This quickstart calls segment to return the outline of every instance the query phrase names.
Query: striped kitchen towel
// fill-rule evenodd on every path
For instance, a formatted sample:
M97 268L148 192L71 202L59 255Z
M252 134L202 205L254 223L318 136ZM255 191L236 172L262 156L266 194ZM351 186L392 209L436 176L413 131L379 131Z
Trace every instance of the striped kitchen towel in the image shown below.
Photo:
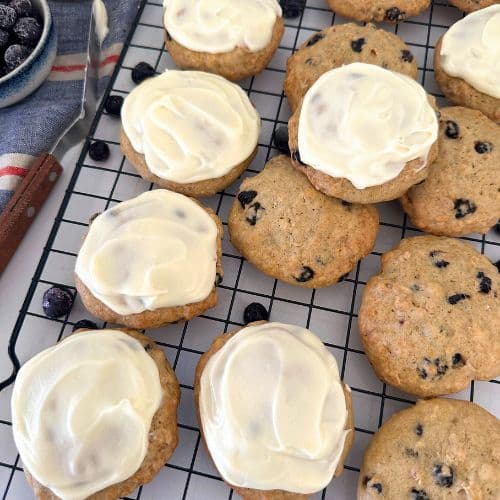
M0 212L4 209L15 190L27 173L36 157L53 148L75 120L82 114L82 104L84 92L84 81L88 56L87 52L93 0L54 0L49 2L58 37L58 49L57 56L47 81L34 93L16 105L0 110ZM103 0L108 16L109 33L103 41L98 74L100 91L104 89L119 57L123 44L139 6L140 0Z

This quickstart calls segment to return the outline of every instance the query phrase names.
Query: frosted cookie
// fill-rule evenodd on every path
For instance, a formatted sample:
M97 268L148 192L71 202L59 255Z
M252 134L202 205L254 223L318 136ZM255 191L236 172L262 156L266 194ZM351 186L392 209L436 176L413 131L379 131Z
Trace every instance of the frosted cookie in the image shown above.
M327 0L328 4L333 11L339 15L361 21L386 21L394 23L400 22L412 17L416 16L428 8L430 4L430 0L335 0Z
M358 484L358 500L378 499L419 500L444 499L469 499L494 500L500 497L500 421L490 413L472 402L446 399L432 399L427 401L418 401L416 405L396 413L380 428L371 441L365 453Z
M260 118L245 92L238 86L219 76L201 72L181 71L170 70L156 77L147 79L127 96L121 111L122 120L121 146L125 155L143 178L165 188L193 197L210 196L227 187L243 173L255 156L260 132Z
M369 280L364 290L358 320L360 335L367 355L378 377L383 381L409 393L422 397L429 397L457 392L467 387L471 380L488 380L500 375L500 276L497 269L488 259L463 240L432 236L421 236L402 240L398 247L382 255L380 273Z
M118 204L94 218L77 258L75 270L76 287L86 308L95 316L107 322L121 324L137 329L153 328L181 320L188 320L215 306L217 302L215 283L222 277L221 254L222 226L218 218L212 211L193 200L177 193L164 190L154 190L142 194L135 198Z
M326 194L354 203L372 203L397 199L411 187L426 178L429 164L433 162L437 154L438 121L433 107L434 101L417 82L405 75L387 70L371 64L353 63L326 72L312 85L289 121L289 145L294 165L305 173L315 188Z
M449 107L440 110L439 154L437 160L430 166L428 178L422 183L411 188L400 200L404 209L418 228L434 234L450 236L460 236L475 232L485 233L496 224L500 213L500 127L478 111L460 107Z
M408 46L397 35L378 28L373 24L362 26L352 23L331 26L311 36L287 61L287 71L284 85L284 89L292 110L296 109L305 93L320 76L330 70L354 62L362 62L376 65L405 74L413 79L417 77L417 65L415 59Z
M441 37L436 46L434 64L436 80L445 96L454 103L482 111L485 115L500 124L500 5L496 4L484 9L474 12L457 22Z
M279 156L272 159L259 175L244 179L228 217L228 228L232 243L246 259L267 275L290 284L311 288L325 287L334 284L344 275L350 272L359 260L371 252L375 243L379 222L377 210L369 205L353 205L325 195L314 188L302 173L294 169L289 158L285 156Z
M312 332L301 327L285 324L260 322L217 337L208 352L202 356L196 369L195 382L195 396L201 432L209 453L224 481L246 500L290 500L307 499L309 495L326 487L334 477L342 474L344 461L355 437L350 389L340 379L335 358Z
M470 12L488 7L495 4L499 4L500 1L496 0L450 0L450 3L465 12Z
M278 47L284 32L281 7L276 0L165 0L164 24L166 31L166 46L175 63L181 68L202 70L221 75L230 80L235 81L258 74L264 70L272 58Z
M176 414L180 396L180 389L174 373L161 350L147 337L132 330L81 330L56 345L38 354L25 364L18 373L12 396L12 426L14 439L24 466L24 471L37 499L46 500L91 498L97 500L114 499L127 496L140 486L152 480L172 454L178 442Z

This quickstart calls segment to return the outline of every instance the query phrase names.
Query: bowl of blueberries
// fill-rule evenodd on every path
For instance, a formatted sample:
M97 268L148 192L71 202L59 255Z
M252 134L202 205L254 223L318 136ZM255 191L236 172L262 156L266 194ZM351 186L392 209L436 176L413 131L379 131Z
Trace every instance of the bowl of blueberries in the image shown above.
M44 81L50 73L57 52L57 38L47 0L0 0L0 109L9 106L21 100L36 90Z

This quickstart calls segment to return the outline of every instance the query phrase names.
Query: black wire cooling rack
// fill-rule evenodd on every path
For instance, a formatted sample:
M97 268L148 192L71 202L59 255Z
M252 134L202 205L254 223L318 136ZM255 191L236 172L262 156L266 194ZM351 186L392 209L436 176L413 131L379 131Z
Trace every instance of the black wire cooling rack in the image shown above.
M253 301L261 302L269 309L272 320L299 324L308 327L320 336L337 360L343 380L351 386L356 424L355 444L346 462L344 474L314 498L355 499L357 476L365 447L375 431L393 412L413 403L414 399L382 383L375 377L363 352L357 333L357 312L362 289L371 275L377 272L380 254L397 244L401 238L419 233L411 225L397 203L380 204L381 226L374 252L366 258L340 283L327 289L305 290L289 286L266 277L242 259L231 245L226 233L223 245L224 282L218 287L219 305L200 317L188 322L146 332L162 347L175 370L182 389L179 423L180 442L175 454L153 482L137 490L130 499L231 499L234 493L226 487L209 461L201 444L193 402L193 383L194 367L215 336L242 323L244 306ZM42 349L52 345L70 333L75 322L83 318L92 319L76 296L73 310L64 319L48 320L41 309L41 297L46 288L61 283L74 291L73 274L75 259L90 216L153 187L141 179L119 151L119 121L106 114L101 104L87 136L76 167L23 304L8 345L8 354L12 364L12 375L0 383L0 489L4 499L25 500L33 497L23 477L22 464L12 441L9 400L15 375L20 365ZM322 0L308 0L304 13L297 19L286 20L286 30L281 45L269 66L263 73L241 83L262 116L262 130L257 157L244 176L253 175L261 170L268 159L278 153L271 141L276 127L287 123L290 112L282 88L286 59L313 32L331 25L349 21L333 14ZM144 60L153 65L158 72L175 67L163 45L162 6L160 2L143 1L104 97L110 94L126 95L134 86L129 74L136 63ZM386 25L386 29L398 33L411 48L419 64L419 79L428 91L444 103L434 79L432 66L434 44L441 34L463 14L443 2L435 1L425 13L398 26ZM473 382L469 388L454 396L476 402L496 415L500 414L500 380L487 382ZM492 232L486 235L472 235L466 239L493 261L500 259L500 236ZM226 227L228 211L239 185L239 181L225 191L203 201L214 209ZM96 139L107 141L112 157L105 163L97 164L88 157L88 146Z

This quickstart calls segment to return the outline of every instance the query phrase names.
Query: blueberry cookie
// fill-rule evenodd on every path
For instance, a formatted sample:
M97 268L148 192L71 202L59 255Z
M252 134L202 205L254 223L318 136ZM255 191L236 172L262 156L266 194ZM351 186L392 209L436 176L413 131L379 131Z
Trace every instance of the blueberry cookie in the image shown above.
M450 3L458 8L463 11L468 13L474 11L488 7L492 5L500 3L500 1L496 0L450 0Z
M181 320L188 320L215 306L217 302L216 284L222 276L221 257L222 224L212 211L193 200L174 192L159 189L144 193L135 198L118 204L99 215L92 222L76 260L75 275L76 287L87 310L104 321L140 329L153 328Z
M287 61L287 71L284 85L284 89L292 109L296 109L306 92L321 75L330 70L354 62L362 62L376 65L405 74L413 79L417 77L417 63L410 49L397 35L378 28L373 24L362 26L352 23L332 26L311 36Z
M371 441L365 453L358 484L358 500L381 499L407 500L460 499L497 500L500 495L500 421L481 407L471 402L448 399L419 400L416 405L396 413L380 428Z
M12 397L12 426L14 438L23 462L24 472L37 500L58 500L62 498L85 498L99 500L107 500L125 497L154 478L175 450L178 440L176 413L180 398L180 389L174 372L166 360L164 353L151 339L133 330L122 329L104 330L80 330L56 345L36 355L21 368L16 380Z
M284 32L284 26L281 8L277 0L250 0L240 1L214 0L167 0L165 4L164 24L167 49L177 66L183 69L194 69L218 74L234 82L257 74L265 69L278 47Z
M285 156L279 156L272 159L259 175L244 180L231 209L228 221L228 228L232 243L246 259L267 275L293 285L311 288L325 287L334 284L354 267L356 263L373 249L378 228L378 214L375 207L349 204L316 191L303 174L294 169L289 158Z
M500 30L500 4L496 3L488 7L471 13L451 26L445 34L439 39L434 52L434 66L436 80L444 95L453 103L481 111L495 122L500 123L500 64L498 64L500 53L498 38Z
M220 335L200 360L196 369L194 391L201 433L210 456L225 482L245 500L307 500L310 495L325 488L334 477L342 474L344 461L351 447L354 436L353 414L350 388L341 382L335 359L320 340L310 331L298 326L279 323L256 322L238 330Z
M472 379L487 380L500 375L500 277L497 269L488 259L463 240L432 236L421 236L402 240L398 246L382 256L380 273L369 280L364 290L359 315L359 330L366 354L376 373L381 380L409 393L422 397L429 397L457 392L465 388Z
M210 196L227 187L242 174L255 157L260 131L260 117L244 91L240 87L217 75L195 71L183 71L169 70L158 76L149 78L131 92L125 100L121 111L122 127L120 142L123 153L143 178L160 186L193 197Z
M478 111L460 107L449 107L440 110L439 156L430 167L427 179L422 183L411 188L401 199L403 207L418 228L436 235L459 236L475 232L485 233L496 224L500 211L500 127Z
M438 121L434 107L434 101L416 81L403 74L387 70L375 65L357 62L327 71L309 89L289 121L289 147L294 165L305 173L315 188L330 196L354 203L374 203L399 198L412 186L425 179L430 165L437 155Z
M412 17L416 16L429 7L431 0L331 0L327 0L328 5L335 13L345 17L361 21L385 21L393 23L397 23Z

